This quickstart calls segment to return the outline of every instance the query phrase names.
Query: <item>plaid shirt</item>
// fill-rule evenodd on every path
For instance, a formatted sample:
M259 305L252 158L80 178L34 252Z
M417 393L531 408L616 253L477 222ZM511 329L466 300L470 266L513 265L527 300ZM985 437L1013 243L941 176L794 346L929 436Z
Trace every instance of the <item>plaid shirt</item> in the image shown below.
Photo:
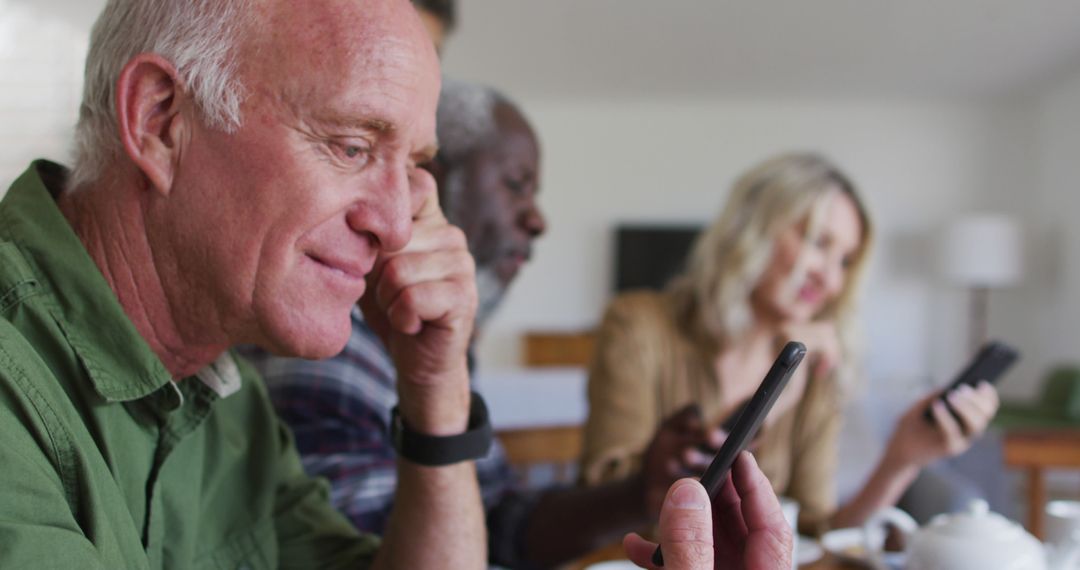
M343 352L333 358L317 361L278 357L254 348L245 348L240 352L254 363L265 379L274 405L282 418L292 429L304 466L310 475L326 477L332 484L331 501L361 530L382 535L391 508L397 480L396 456L389 439L390 410L397 403L396 370L380 340L364 322L360 310L355 307L352 313L352 334ZM522 567L521 553L527 520L539 494L515 488L502 446L496 440L487 457L477 461L477 473L487 516L489 539L489 556L492 563L510 567Z

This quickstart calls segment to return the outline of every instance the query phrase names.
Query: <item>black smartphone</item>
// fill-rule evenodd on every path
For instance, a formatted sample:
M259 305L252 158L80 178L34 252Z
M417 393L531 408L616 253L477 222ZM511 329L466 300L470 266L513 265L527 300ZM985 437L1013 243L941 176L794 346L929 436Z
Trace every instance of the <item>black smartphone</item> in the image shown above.
M984 380L991 383L997 382L1003 374L1007 370L1019 359L1019 353L1014 347L999 341L992 341L983 345L972 360L949 385L943 390L939 399L945 403L949 410L959 421L959 417L945 398L946 394L965 384L973 387L980 382ZM924 411L924 417L929 421L933 422L931 407Z
M730 433L732 432L739 418L749 405L750 401L749 399L740 404L721 424L720 426L725 432Z
M806 355L806 347L800 342L789 342L783 348L759 386L752 398L739 411L727 438L708 467L702 475L700 481L713 501L719 492L737 456L752 440L793 373ZM659 545L653 556L653 563L659 566L664 564L661 549Z
M725 478L738 454L750 443L791 376L806 355L806 347L800 342L789 342L783 348L751 399L737 414L728 436L700 480L712 499L718 493Z

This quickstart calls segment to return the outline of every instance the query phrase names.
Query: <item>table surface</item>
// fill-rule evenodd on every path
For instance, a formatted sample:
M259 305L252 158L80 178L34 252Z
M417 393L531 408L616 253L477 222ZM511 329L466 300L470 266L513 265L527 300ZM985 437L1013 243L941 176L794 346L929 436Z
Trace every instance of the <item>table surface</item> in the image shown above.
M1006 463L1013 466L1027 466L1034 465L1041 466L1080 467L1080 429L1015 429L1006 432L1004 438L1004 450Z
M1039 429L1024 429L1019 428L1006 431L1003 443L1004 462L1008 467L1025 469L1027 477L1027 496L1028 510L1026 527L1038 538L1043 539L1043 512L1047 498L1047 493L1044 477L1044 471L1049 468L1080 468L1080 430L1073 428Z
M813 563L799 566L800 570L846 570L851 569L856 570L865 570L867 566L860 564L844 561L826 552L824 557Z

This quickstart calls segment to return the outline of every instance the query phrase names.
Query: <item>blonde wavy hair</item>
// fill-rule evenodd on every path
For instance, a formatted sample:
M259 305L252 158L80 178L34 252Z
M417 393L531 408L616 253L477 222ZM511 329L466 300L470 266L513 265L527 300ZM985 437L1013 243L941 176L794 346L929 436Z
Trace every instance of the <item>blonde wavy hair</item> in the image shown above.
M839 190L855 204L862 226L862 240L849 268L843 290L814 319L831 319L837 328L843 354L839 380L843 387L851 388L854 381L854 364L858 351L854 317L858 285L873 241L873 228L867 211L852 182L831 162L814 153L790 153L769 159L748 171L737 180L718 218L695 243L690 255L686 272L669 284L668 291L674 302L677 318L700 343L718 351L743 335L754 322L750 297L768 268L777 237L787 228L806 220L805 248L813 243L822 229L824 213L832 192Z

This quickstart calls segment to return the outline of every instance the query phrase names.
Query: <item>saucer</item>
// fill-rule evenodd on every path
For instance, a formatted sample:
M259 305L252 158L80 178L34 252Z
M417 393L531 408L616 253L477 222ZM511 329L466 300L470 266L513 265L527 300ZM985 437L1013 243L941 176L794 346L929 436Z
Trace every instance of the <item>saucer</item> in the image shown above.
M640 570L640 567L633 563L627 560L614 560L610 561L599 562L588 566L584 570Z
M841 560L875 568L881 568L883 563L885 569L895 569L902 568L906 559L905 553L899 552L887 552L878 557L867 551L865 537L861 528L842 528L827 532L820 538L821 546L830 553ZM884 540L882 536L872 541L880 544ZM876 563L874 558L879 558L880 562Z
M804 536L800 536L797 545L794 555L795 561L797 565L804 565L812 563L820 559L824 556L824 549L814 539Z

